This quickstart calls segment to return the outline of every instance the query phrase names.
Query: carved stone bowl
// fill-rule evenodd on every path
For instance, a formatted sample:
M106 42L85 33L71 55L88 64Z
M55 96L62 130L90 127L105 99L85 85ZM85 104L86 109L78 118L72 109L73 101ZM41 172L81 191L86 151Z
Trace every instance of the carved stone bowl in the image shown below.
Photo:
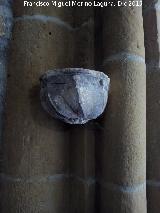
M63 69L56 69L52 71L49 71L42 75L40 79L41 85L40 96L42 105L45 110L53 117L61 120L67 123L72 124L84 124L90 120L95 119L102 114L104 110L107 103L109 86L110 80L104 73L92 70L85 69L79 68L67 68Z

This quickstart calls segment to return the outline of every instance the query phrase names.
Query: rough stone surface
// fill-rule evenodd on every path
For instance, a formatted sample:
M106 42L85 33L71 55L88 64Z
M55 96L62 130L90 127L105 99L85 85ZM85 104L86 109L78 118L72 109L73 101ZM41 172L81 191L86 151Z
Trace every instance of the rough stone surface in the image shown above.
M10 53L8 66L6 103L5 112L5 121L3 153L4 158L1 169L7 178L3 178L0 185L1 189L0 198L0 212L5 213L9 212L36 213L55 213L69 212L69 202L68 198L69 188L63 177L69 170L69 127L55 119L50 118L41 107L39 95L39 78L44 72L44 70L49 70L53 67L57 68L72 66L73 48L72 42L73 38L72 33L67 29L53 22L49 22L15 19L10 47ZM14 5L17 4L18 0L14 0ZM54 14L54 7L52 11Z
M144 44L140 41L142 41L144 36L142 32L143 26L142 18L142 8L140 7L111 7L113 8L106 7L103 16L105 22L105 26L107 26L108 27L103 27L103 34L105 35L103 43L104 44L105 58L110 56L119 52L128 52L132 53L137 54L143 57L144 55ZM108 41L110 42L105 42Z
M106 212L106 208L107 209L109 213L117 213L121 212L126 213L140 213L145 212L142 207L142 203L143 204L145 199L146 199L145 191L145 187L144 190L138 190L133 192L129 191L122 191L116 190L116 187L113 189L106 187L102 187L101 191L102 195L101 193L100 199L102 200L101 206L102 212ZM102 198L106 197L105 198L105 199ZM107 200L108 202L105 201Z
M102 122L104 128L102 134L102 140L99 144L99 150L101 150L99 161L101 164L99 171L102 182L100 186L100 202L99 207L101 213L146 213L146 190L143 186L146 180L146 95L146 71L144 57L145 56L144 49L143 21L142 16L142 8L130 7L109 7L104 9L103 14L103 36L104 64L105 65L103 69L112 80L110 91L109 104Z
M6 87L6 81L7 63L9 43L11 37L12 25L13 20L12 18L11 1L9 0L0 0L0 144L2 141L3 130L4 111L4 107L5 103L4 103Z
M34 179L30 179L28 184L26 177L25 179L19 179L19 181L7 182L3 182L2 187L1 187L4 192L3 195L5 196L1 196L2 204L2 212L8 213L9 212L15 213L17 212L26 213L24 212L31 213L51 213L55 212L57 213L62 212L69 213L68 209L69 207L69 197L68 193L70 185L68 179L55 181L54 179L50 179L49 181L45 180ZM15 192L19 192L18 195L20 196L13 196ZM4 198L8 195L8 200ZM62 200L62 196L63 198L63 203ZM63 195L65 194L66 196ZM18 212L17 210L18 207Z
M31 16L31 17L37 14L45 18L46 17L55 17L55 18L65 22L66 23L71 25L72 27L73 25L73 8L71 7L64 7L60 8L52 6L45 6L38 7L34 4L30 7L24 6L24 1L20 0L15 0L13 6L13 10L15 18L16 17ZM45 1L50 3L50 5L52 5L52 0L48 0L50 1ZM33 0L32 3L34 2ZM42 0L41 2L43 2Z
M41 90L40 95L43 108L52 116L61 120L67 123L74 124L83 124L87 122L92 119L96 119L99 115L103 113L107 102L108 96L109 84L110 80L106 75L101 72L97 72L92 70L77 68L68 68L64 69L58 69L53 71L49 71L40 78L41 84Z

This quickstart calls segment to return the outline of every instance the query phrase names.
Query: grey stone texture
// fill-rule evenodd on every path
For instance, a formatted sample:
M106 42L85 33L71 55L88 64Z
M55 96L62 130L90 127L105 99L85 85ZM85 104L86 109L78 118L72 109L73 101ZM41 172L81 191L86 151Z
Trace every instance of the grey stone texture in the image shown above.
M101 10L100 15L96 15L93 8L87 9L83 8L74 10L70 8L24 8L22 0L14 0L14 14L15 18L9 65L6 105L6 113L4 137L4 155L1 179L1 187L0 200L2 213L32 213L92 213L96 212L105 213L146 213L146 198L145 187L141 187L145 179L145 89L145 66L142 62L144 57L143 34L143 24L141 14L141 8L106 8ZM84 125L69 125L52 118L42 109L39 96L39 78L45 71L65 67L83 67L87 69L102 70L111 78L111 86L109 100L104 116L95 121L91 121ZM97 18L97 27L93 21Z
M107 27L103 27L103 31L105 36L104 39L108 39L109 43L109 46L107 41L103 42L104 46L105 58L110 55L119 53L120 52L124 52L126 51L132 53L137 54L144 57L144 45L142 41L144 39L143 28L143 24L142 17L142 7L116 7L112 8L105 8L104 11L104 26L109 26ZM105 10L107 10L106 14Z
M11 5L11 1L7 0L6 1L0 0L0 144L2 141L3 128L4 108L5 99L6 83L7 64L7 57L8 47L9 41L11 37L11 33L13 21L12 14Z
M47 70L54 68L70 67L72 62L73 54L72 50L73 44L73 37L71 31L62 26L50 21L44 22L40 20L27 20L23 18L14 22L13 32L10 50L10 58L8 66L7 91L6 100L4 141L3 154L4 155L2 171L8 178L4 178L1 182L3 186L1 192L1 212L4 213L10 212L14 213L19 212L27 213L32 212L36 213L69 212L68 205L68 184L65 184L66 180L63 176L67 175L69 171L69 130L66 125L56 120L51 119L44 111L41 106L39 95L40 88L39 85L39 77ZM36 183L30 182L28 179ZM24 14L23 8L21 11Z
M68 68L64 69L59 69L51 71L46 72L40 79L41 83L41 89L40 94L41 102L43 107L50 115L67 123L74 124L84 124L90 120L95 119L102 114L104 110L107 103L109 87L110 80L104 73L96 71L79 68Z
M125 190L125 192L117 190L107 189L109 188L102 187L102 193L106 200L105 202L103 199L103 197L99 198L103 200L101 208L102 208L105 213L105 209L107 209L110 213L114 212L118 213L119 212L128 213L132 212L135 213L139 212L138 213L144 212L144 210L142 204L143 204L145 199L146 199L145 188L141 191L133 192L132 193L128 191L127 193ZM107 202L107 200L109 201L109 200L113 202ZM113 204L114 202L114 206Z
M146 55L145 55L147 67L150 65L153 67L159 66L160 57L159 52L159 44L160 34L159 30L160 20L160 11L153 8L155 7L153 3L152 7L147 9L147 8L143 10L144 23L145 39L145 45Z
M94 69L94 24L87 20L93 17L92 10L85 18L79 22L72 20L72 10L64 9L53 9L48 12L46 8L24 8L21 1L15 0L13 13L15 17L12 40L7 83L6 113L4 139L5 143L3 153L4 156L2 172L5 174L3 178L0 196L2 213L13 212L19 212L50 213L54 212L59 213L63 212L69 213L77 211L86 213L90 212L94 213L95 201L95 184L88 185L88 178L95 175L94 148L94 130L85 126L81 127L74 127L70 128L60 121L53 119L42 109L39 96L39 77L47 70L66 67L85 67L90 69ZM54 18L49 21L40 19L45 16ZM42 15L39 20L35 18L36 13ZM66 24L61 24L60 20L64 21ZM68 174L73 174L72 179ZM81 25L84 30L80 31ZM84 8L82 13L86 13ZM66 177L68 181L66 185Z
M146 213L146 192L145 188L137 187L146 182L146 108L146 81L144 51L144 38L143 29L142 8L130 7L117 7L115 8L105 8L103 11L103 43L105 44L104 51L104 70L111 80L110 94L106 113L102 123L104 124L104 128L102 131L102 143L100 144L102 152L100 157L101 167L101 175L104 185L111 185L103 190L103 185L101 185L100 196L101 194L101 212L106 213L122 213L126 212L133 213Z
M33 6L29 7L24 7L24 1L19 0L15 0L13 6L13 10L15 18L18 17L29 16L40 15L44 17L52 17L57 19L57 18L64 22L69 24L69 25L73 26L74 21L73 16L73 9L70 7L65 7L61 8L55 7L49 6L51 7L45 6L47 7L43 6L38 7L34 4ZM52 0L49 0L45 2L50 2L52 5ZM34 2L35 1L31 0L30 2Z
M147 209L148 213L158 213L160 210L160 201L159 203L160 191L159 189L160 185L160 171L159 167L160 157L160 147L159 143L160 131L159 127L160 125L160 96L159 92L160 86L160 53L159 55L160 49L159 45L160 37L160 13L159 8L160 2L152 0L145 0L143 6L144 31L145 33L145 50L146 60L147 76L146 80L147 84L147 94L146 98L147 102L146 104L147 108L147 115L146 113L147 123L146 127L147 133Z
M87 183L80 182L76 180L72 180L71 184L70 185L71 198L70 209L70 213L86 213L95 212L95 189L94 184L89 184L86 182Z
M158 213L160 208L160 204L159 200L160 194L159 188L159 184L155 184L154 186L154 180L152 184L151 182L151 185L147 183L147 211L150 213ZM155 162L154 160L153 162ZM153 167L153 164L152 165Z
M96 178L95 177L95 138L94 125L95 121L93 120L84 125L71 125L70 134L70 172L84 181L81 183L77 180L73 182L71 190L71 207L70 209L71 213L75 213L75 211L86 213L90 212L95 213L96 197L96 191L95 193L96 184L89 185L88 180ZM92 7L87 9L86 7L84 8L76 8L74 11L74 25L79 28L74 31L74 42L73 67L84 67L88 69L92 69L95 70L95 34L94 29L95 31L94 20L94 8Z
M4 181L1 187L1 189L3 192L3 196L1 196L1 203L2 211L0 212L10 213L8 212L16 213L18 212L25 213L23 212L30 213L34 212L39 213L53 213L53 208L55 213L56 212L61 212L70 213L68 210L70 205L69 198L70 183L68 180L50 181L39 181L37 177L37 181L36 179L32 182L30 182L26 183L26 179L20 181L16 181L14 182L13 180L8 182ZM9 199L4 199L7 197Z

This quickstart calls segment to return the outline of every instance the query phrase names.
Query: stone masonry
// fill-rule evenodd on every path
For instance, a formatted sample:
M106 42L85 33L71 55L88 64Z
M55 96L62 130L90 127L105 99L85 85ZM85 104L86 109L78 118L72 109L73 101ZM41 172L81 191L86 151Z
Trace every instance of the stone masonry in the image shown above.
M7 71L7 83L3 148L3 160L0 177L0 212L5 213L147 213L146 196L146 74L144 40L144 32L145 31L146 60L147 64L147 90L151 94L147 96L147 101L153 103L152 107L148 107L147 128L149 128L147 149L152 151L147 155L149 172L147 172L148 209L149 213L159 213L158 193L159 177L158 165L159 159L157 133L158 117L156 113L158 109L158 92L156 93L158 86L158 66L159 59L156 32L157 28L151 18L153 11L158 16L158 9L151 9L149 0L145 1L146 8L143 12L144 21L144 31L143 26L142 7L106 7L102 9L78 7L74 8L70 7L23 7L23 0L13 0L13 7L14 22L8 64L7 68L5 64L5 72ZM63 123L51 117L42 109L39 96L40 89L39 78L46 70L60 69L69 67L91 69L101 71L108 75L111 81L108 104L104 114L99 118L84 125L75 126ZM0 33L4 33L0 15ZM152 30L146 26L151 20ZM0 0L0 8L6 1ZM152 64L157 65L149 71ZM153 124L154 132L150 129ZM150 142L153 137L153 146ZM0 54L0 64L2 58Z

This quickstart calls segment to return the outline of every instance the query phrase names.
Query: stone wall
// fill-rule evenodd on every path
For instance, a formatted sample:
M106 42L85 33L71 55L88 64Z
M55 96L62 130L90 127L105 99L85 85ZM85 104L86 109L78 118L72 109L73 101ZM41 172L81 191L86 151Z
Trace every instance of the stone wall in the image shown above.
M2 177L1 200L2 208L1 212L19 212L27 213L31 212L38 213L69 212L69 127L60 122L52 119L43 111L40 103L39 92L39 78L47 69L66 67L70 67L73 60L73 33L74 29L73 25L72 10L66 9L58 10L44 9L38 10L34 7L27 9L23 8L21 0L16 0L13 5L14 19L14 23L9 62L7 84L6 113L4 139L4 160Z
M59 213L63 212L68 213L146 213L146 169L145 137L146 133L146 88L144 42L142 8L124 8L119 7L99 9L95 8L83 8L23 7L23 1L15 0L13 5L14 23L10 48L10 57L8 61L7 91L6 98L5 123L3 151L4 160L1 175L1 213ZM111 85L108 104L104 116L83 126L71 126L51 118L41 107L39 95L39 77L47 70L65 67L80 67L99 70L105 72L111 79Z

